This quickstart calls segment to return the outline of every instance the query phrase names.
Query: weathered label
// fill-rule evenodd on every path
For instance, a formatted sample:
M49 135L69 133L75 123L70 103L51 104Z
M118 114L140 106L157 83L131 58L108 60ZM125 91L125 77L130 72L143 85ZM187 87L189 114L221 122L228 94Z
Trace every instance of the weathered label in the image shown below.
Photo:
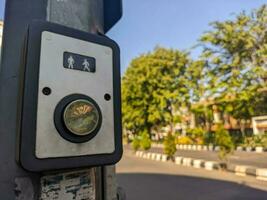
M94 175L93 170L85 170L81 171L77 171L53 175L45 176L41 178L41 195L40 200L95 200L95 188L93 182L94 184L95 179Z

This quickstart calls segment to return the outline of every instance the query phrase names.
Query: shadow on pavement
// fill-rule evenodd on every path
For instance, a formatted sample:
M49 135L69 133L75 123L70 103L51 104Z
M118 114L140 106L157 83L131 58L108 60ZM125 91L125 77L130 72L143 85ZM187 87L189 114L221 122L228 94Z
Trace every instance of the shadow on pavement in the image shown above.
M171 175L159 174L135 173L118 173L118 184L126 191L127 200L267 200L267 192L249 187L244 184L240 184L224 181L203 178L184 176Z

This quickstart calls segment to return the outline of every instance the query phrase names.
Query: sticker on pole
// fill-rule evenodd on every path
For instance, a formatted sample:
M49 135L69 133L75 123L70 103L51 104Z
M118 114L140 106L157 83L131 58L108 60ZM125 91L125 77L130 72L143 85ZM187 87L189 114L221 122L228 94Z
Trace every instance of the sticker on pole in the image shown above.
M83 171L78 171L66 173L57 174L53 175L45 176L41 178L41 196L40 200L59 200L63 199L65 200L69 199L82 200L89 199L87 200L94 199L95 199L95 189L94 184L95 180L94 171L92 170L85 170Z

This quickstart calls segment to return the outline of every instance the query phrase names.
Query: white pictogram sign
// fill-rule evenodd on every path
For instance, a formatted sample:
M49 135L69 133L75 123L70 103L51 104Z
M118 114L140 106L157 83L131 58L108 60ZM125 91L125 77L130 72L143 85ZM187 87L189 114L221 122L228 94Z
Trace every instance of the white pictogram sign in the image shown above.
M71 55L68 59L68 67L69 69L73 69L74 68L74 64L75 62L72 56Z
M88 59L84 59L84 61L82 65L84 66L83 70L85 71L89 71L90 73L90 68L89 67L90 65L88 61L86 60Z

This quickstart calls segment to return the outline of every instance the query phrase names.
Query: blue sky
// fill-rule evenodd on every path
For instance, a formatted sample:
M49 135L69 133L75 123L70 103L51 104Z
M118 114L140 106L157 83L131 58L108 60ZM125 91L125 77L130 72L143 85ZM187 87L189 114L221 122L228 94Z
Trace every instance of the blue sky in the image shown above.
M3 19L4 11L5 4L5 0L0 0L0 19Z
M185 50L195 45L200 35L205 31L211 28L207 25L212 21L232 18L234 13L238 13L244 10L249 11L252 9L257 8L267 2L266 0L123 0L123 18L109 31L108 36L117 41L121 48L122 72L124 72L130 61L142 53L150 51L157 45ZM4 0L0 0L0 17L3 18L4 6ZM196 57L197 55L197 51L191 56Z
M143 53L153 50L156 45L180 49L187 49L195 45L200 35L211 28L207 25L212 21L232 18L234 13L238 13L244 10L248 11L267 3L267 0L123 0L123 7L124 13L122 18L112 29L107 35L118 42L121 48L122 66L122 72L124 72L130 61L135 57ZM191 56L196 57L197 53L195 53Z

